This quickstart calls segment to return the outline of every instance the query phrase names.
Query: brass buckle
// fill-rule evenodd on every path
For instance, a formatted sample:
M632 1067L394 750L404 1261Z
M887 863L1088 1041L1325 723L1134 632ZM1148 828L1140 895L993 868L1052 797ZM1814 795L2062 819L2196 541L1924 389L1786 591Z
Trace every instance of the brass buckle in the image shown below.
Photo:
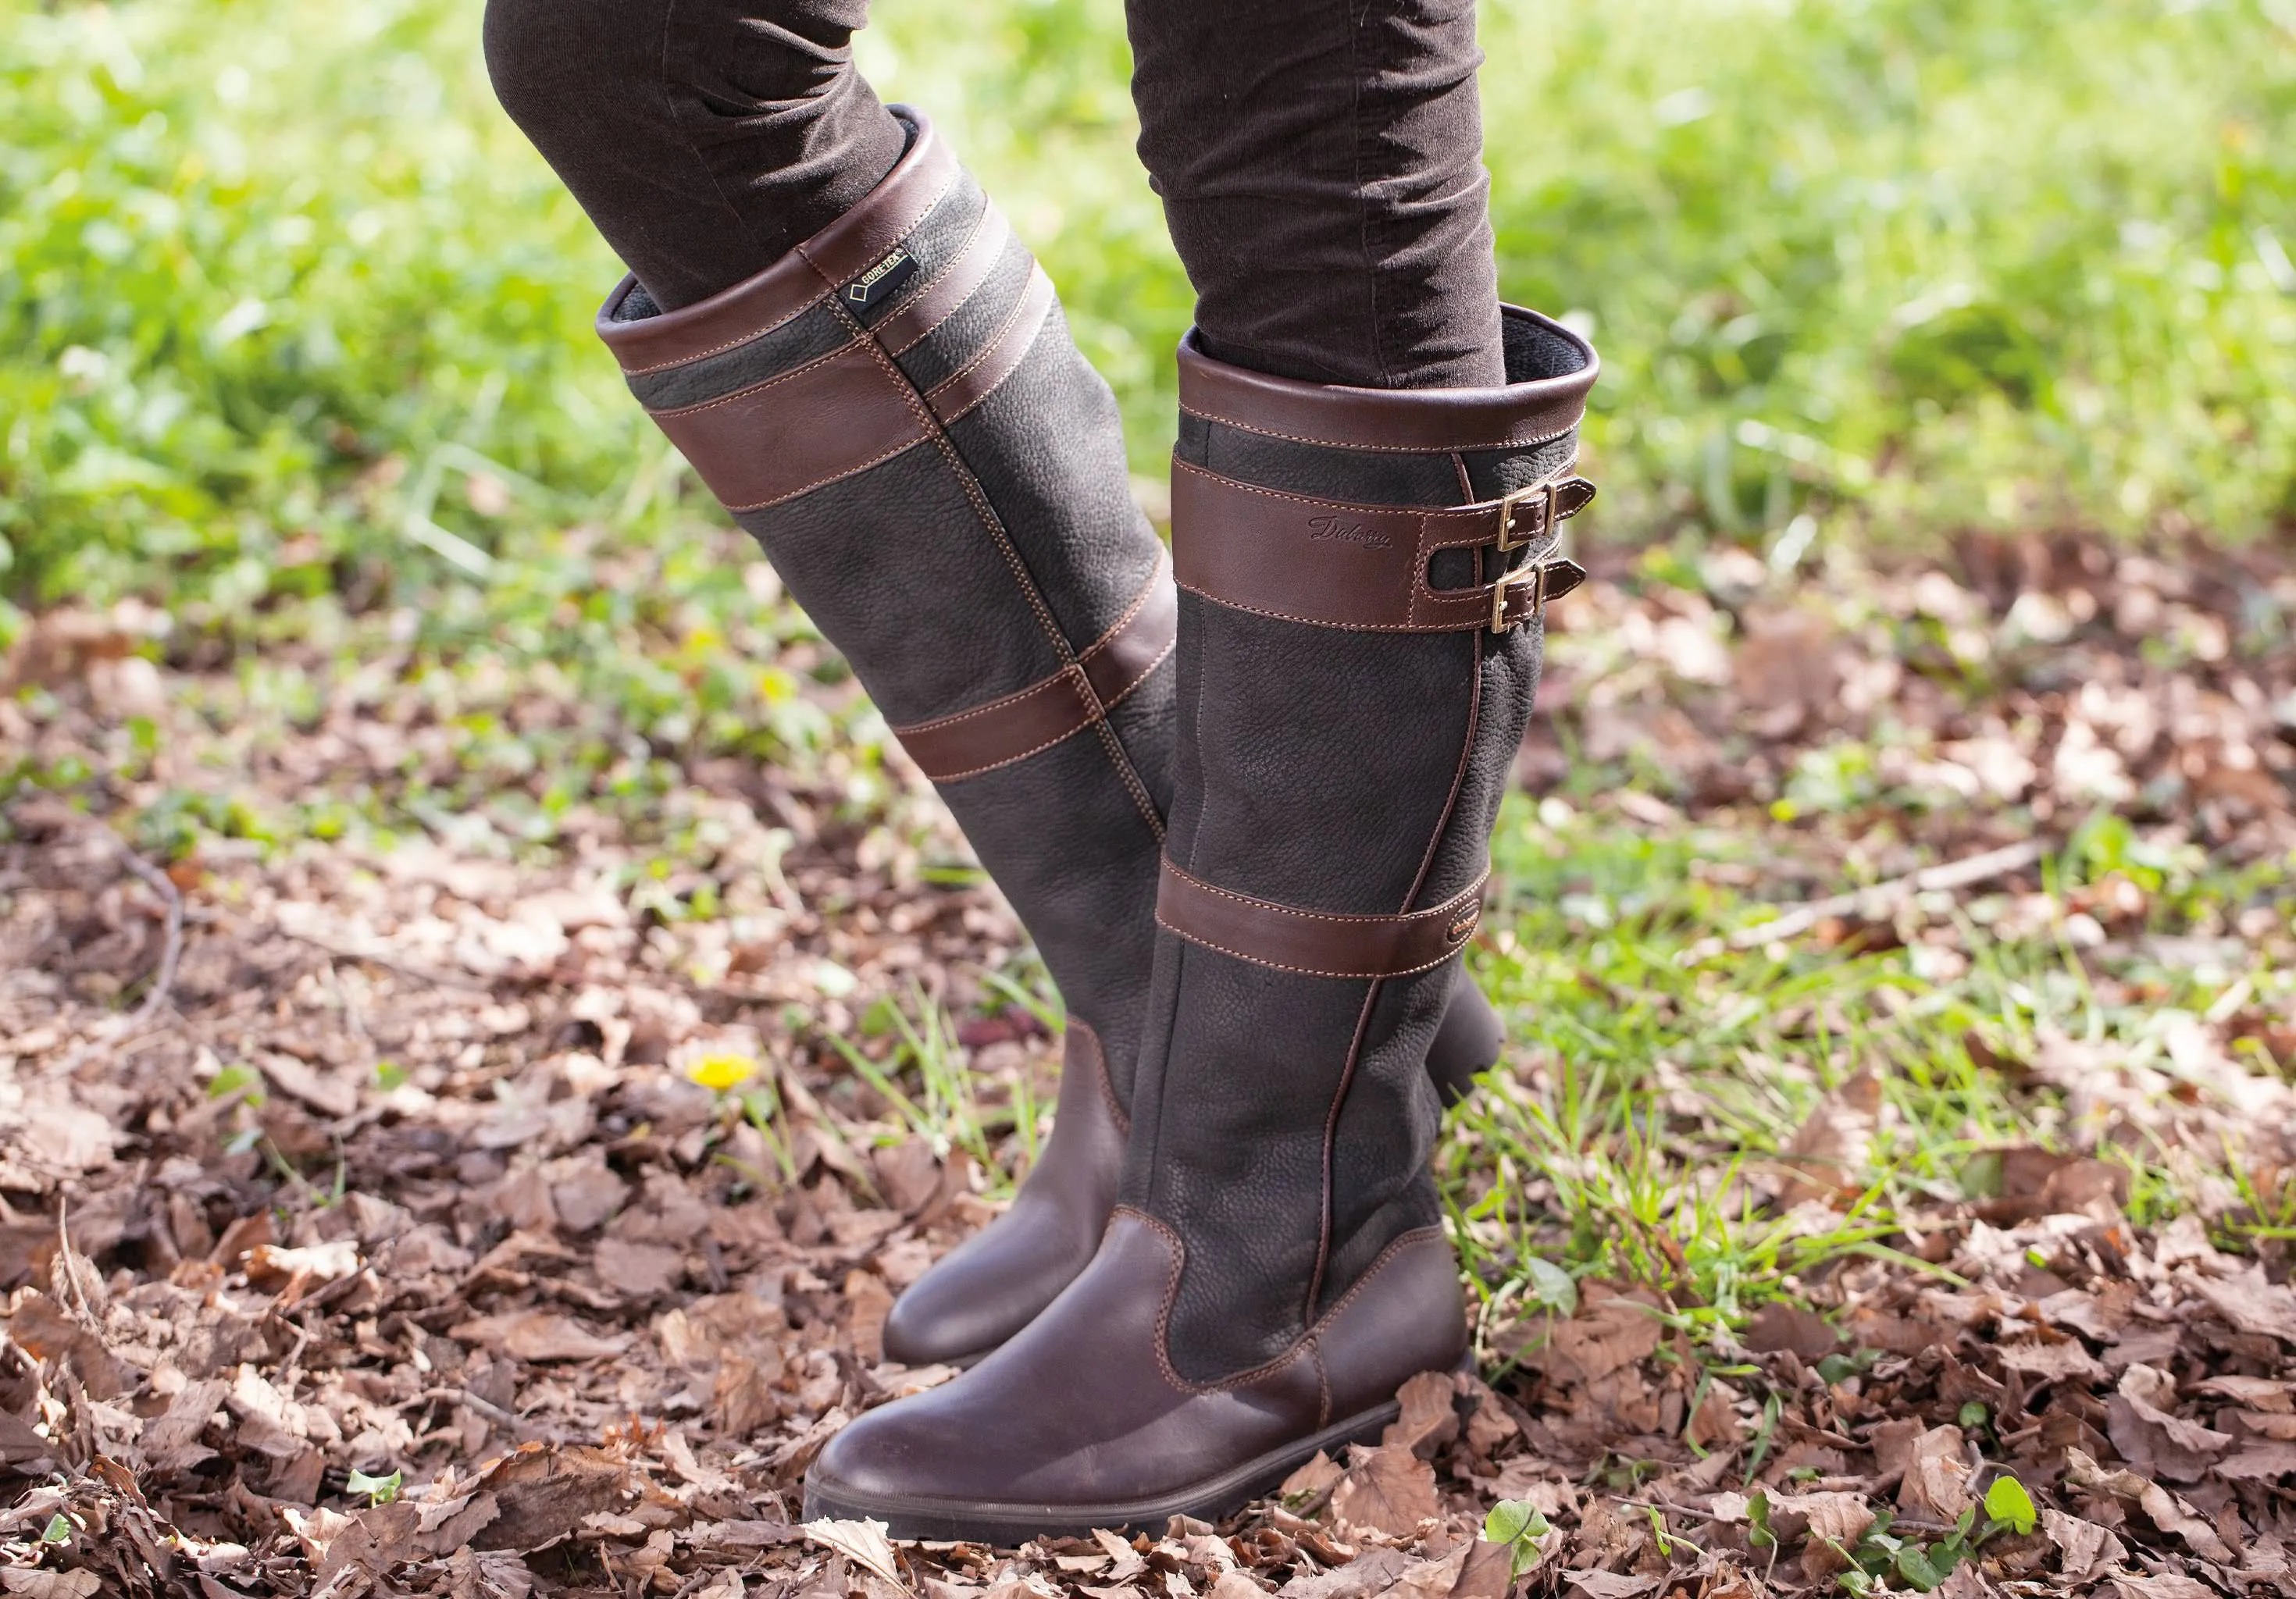
M1498 535L1496 548L1502 554L1510 553L1547 537L1554 529L1554 492L1557 478L1550 477L1506 495L1497 502ZM1514 537L1513 523L1517 508L1536 498L1544 500L1544 507L1537 534L1518 538Z
M1494 586L1492 611L1489 629L1493 634L1504 634L1515 626L1541 617L1547 599L1546 589L1551 565L1542 559L1499 579ZM1510 596L1513 591L1528 586L1531 590L1530 607L1527 615L1511 620L1507 616Z

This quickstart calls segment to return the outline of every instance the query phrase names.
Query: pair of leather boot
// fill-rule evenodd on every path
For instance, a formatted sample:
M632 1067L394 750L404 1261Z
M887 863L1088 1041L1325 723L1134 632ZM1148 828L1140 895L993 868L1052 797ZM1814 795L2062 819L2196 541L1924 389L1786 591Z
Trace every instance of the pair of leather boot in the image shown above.
M1582 576L1553 554L1554 528L1593 492L1568 472L1595 358L1582 340L1529 312L1505 313L1508 387L1399 393L1325 388L1253 375L1185 346L1170 558L1130 502L1113 398L1073 347L1046 276L922 118L896 107L912 132L907 154L866 201L767 271L698 305L662 314L627 281L599 317L633 389L851 664L1034 937L1070 1014L1054 1135L1010 1210L902 1295L885 1331L895 1359L979 1364L948 1384L867 1414L827 1446L808 1475L807 1514L882 1519L898 1537L993 1538L1225 1513L1316 1451L1383 1426L1402 1381L1464 1357L1462 1297L1428 1163L1443 1099L1496 1057L1497 1025L1456 959L1478 924L1490 828L1533 698L1544 603Z

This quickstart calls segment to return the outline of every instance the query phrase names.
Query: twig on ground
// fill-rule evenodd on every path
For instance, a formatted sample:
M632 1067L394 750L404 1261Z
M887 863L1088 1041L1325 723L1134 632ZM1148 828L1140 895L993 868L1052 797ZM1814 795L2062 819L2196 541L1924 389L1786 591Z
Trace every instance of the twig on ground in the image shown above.
M135 1014L136 1021L147 1020L169 1000L184 945L184 904L182 893L167 873L146 861L135 849L108 829L101 829L116 846L127 867L160 895L167 907L165 939L160 964Z
M1732 950L1746 950L1802 934L1828 918L1855 914L1875 921L1915 894L1966 888L2028 867L2041 859L2047 848L2041 840L2027 840L1957 861L1926 868L1861 890L1811 902L1769 921L1722 936L1705 939L1689 947L1677 958L1682 965L1695 965Z
M338 959L378 965L415 980L470 992L492 994L494 984L470 975L444 972L411 963L382 950L361 945L340 943L305 931L291 928L275 921L260 923L266 931L310 946Z

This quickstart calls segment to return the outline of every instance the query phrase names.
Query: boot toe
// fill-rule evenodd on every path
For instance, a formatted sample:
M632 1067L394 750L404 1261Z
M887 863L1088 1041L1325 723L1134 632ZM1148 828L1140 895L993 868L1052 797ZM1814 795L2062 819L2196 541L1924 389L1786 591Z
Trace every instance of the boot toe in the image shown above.
M961 1447L962 1440L947 1439L927 1394L871 1412L848 1425L827 1441L807 1475L807 1518L873 1508L869 1502L931 1499L946 1489L945 1477L953 1443ZM849 1504L849 1496L858 1496L864 1504Z
M970 1365L1026 1324L1043 1306L1031 1296L1003 1299L983 1292L976 1279L961 1268L958 1254L951 1256L906 1289L896 1300L882 1328L882 1347L886 1358L906 1366Z

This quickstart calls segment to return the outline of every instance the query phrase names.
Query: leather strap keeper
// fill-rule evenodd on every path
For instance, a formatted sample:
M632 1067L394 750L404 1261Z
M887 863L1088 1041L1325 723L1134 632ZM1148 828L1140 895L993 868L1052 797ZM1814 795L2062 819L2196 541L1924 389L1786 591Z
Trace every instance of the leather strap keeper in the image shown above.
M1585 579L1583 569L1553 553L1558 525L1592 502L1595 489L1581 478L1556 476L1497 500L1449 509L1365 506L1317 499L1240 482L1176 459L1172 480L1177 578L1179 586L1220 604L1278 619L1351 630L1419 633L1506 628L1535 618L1546 601L1569 592ZM1429 583L1430 562L1448 548L1488 551L1496 558L1528 545L1538 553L1496 580L1455 589L1435 589Z
M1357 980L1403 977L1433 968L1464 947L1479 926L1488 868L1466 890L1434 907L1397 915L1352 915L1305 910L1232 892L1207 883L1167 858L1162 863L1156 914L1158 923L1189 942L1259 965L1298 974Z
M1106 717L1170 654L1176 640L1177 604L1167 562L1160 559L1150 580L1115 625L1078 657L1076 664L1011 695L945 718L892 730L912 759L936 783L950 783L1016 763L1066 740Z

